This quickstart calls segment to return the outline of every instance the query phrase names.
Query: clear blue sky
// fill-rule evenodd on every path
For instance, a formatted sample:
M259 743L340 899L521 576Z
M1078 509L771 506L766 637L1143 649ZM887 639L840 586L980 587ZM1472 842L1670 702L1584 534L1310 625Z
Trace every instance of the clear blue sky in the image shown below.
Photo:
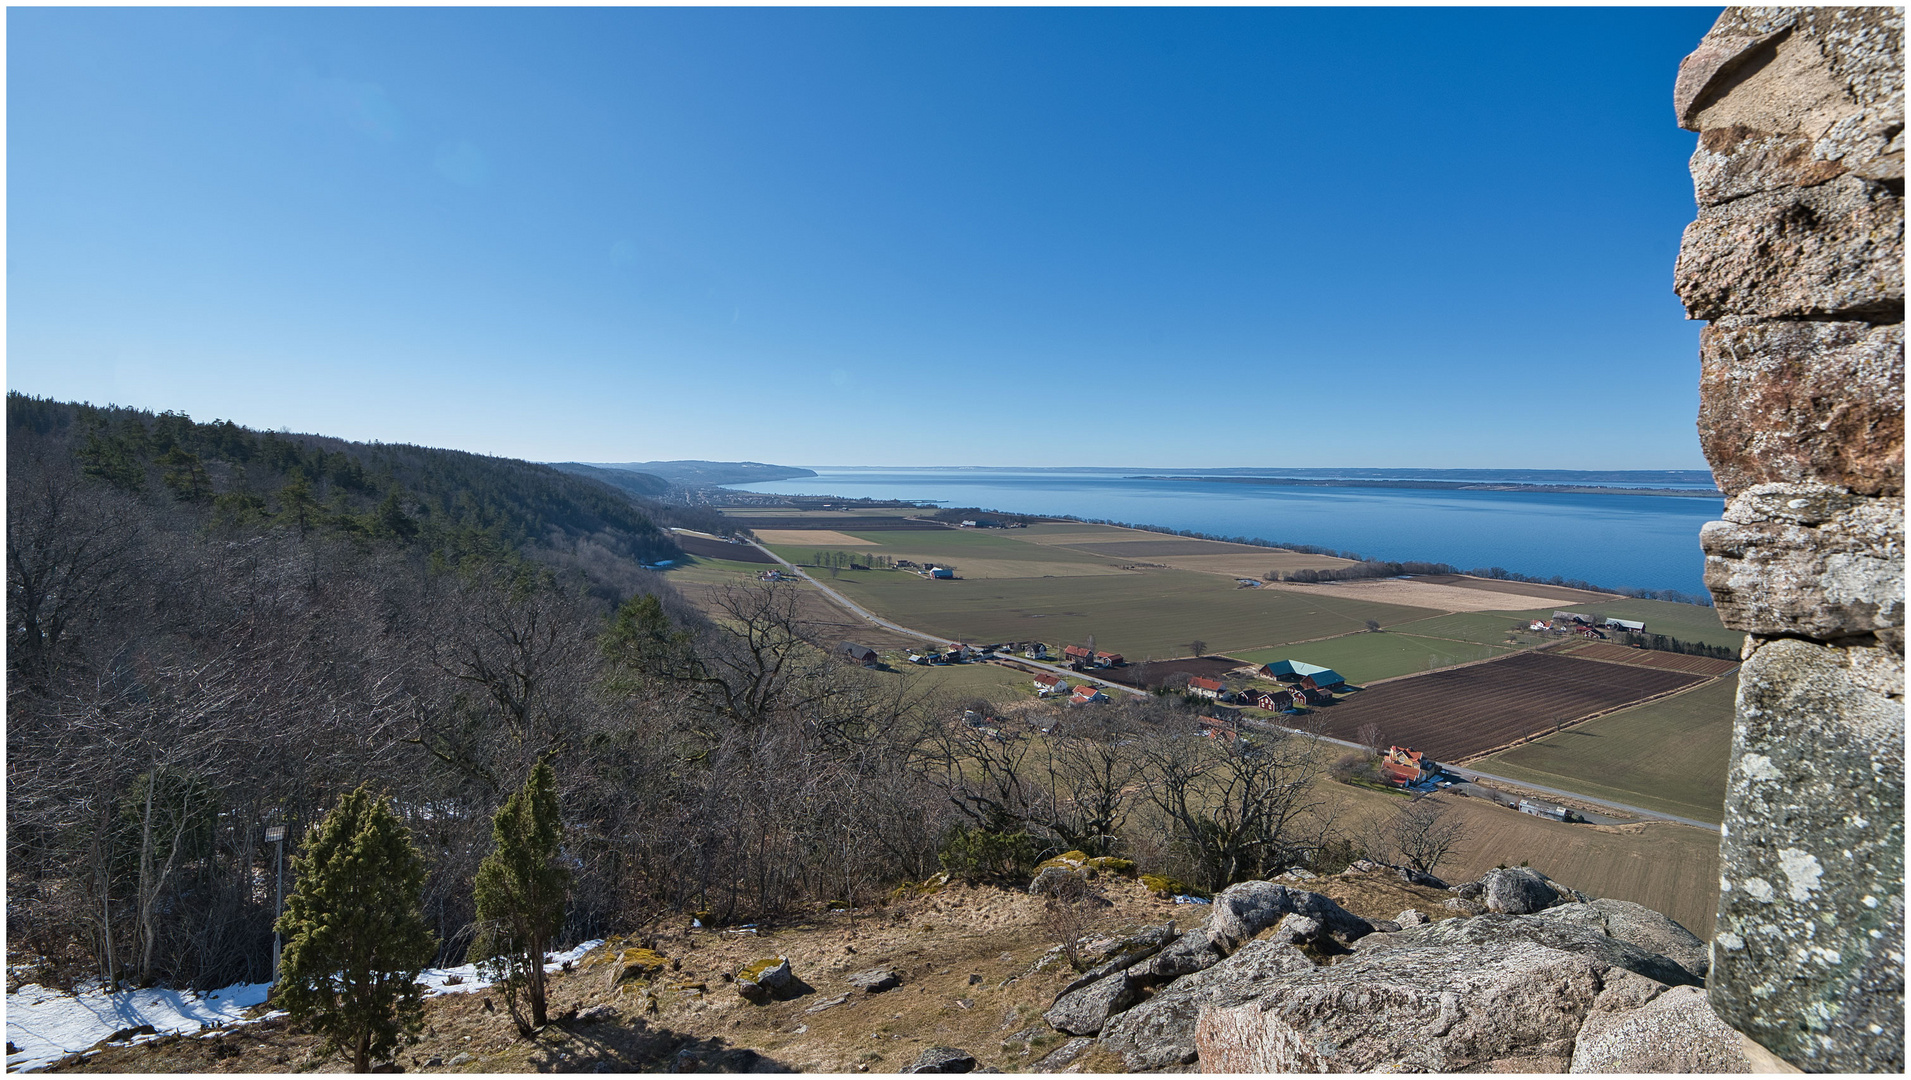
M1694 204L1685 164L1695 140L1672 120L1673 74L1719 9L835 9L12 9L8 18L8 387L353 438L422 443L545 460L746 459L803 464L1704 468L1695 437L1697 333L1671 291L1671 266Z

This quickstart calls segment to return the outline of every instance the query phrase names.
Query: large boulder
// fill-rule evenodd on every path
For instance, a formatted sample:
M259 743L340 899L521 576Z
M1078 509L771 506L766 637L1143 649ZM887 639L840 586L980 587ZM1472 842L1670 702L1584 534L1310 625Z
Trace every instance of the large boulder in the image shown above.
M886 968L874 968L849 975L846 980L851 986L870 994L881 993L901 984L900 976L896 971Z
M1179 937L1148 960L1130 969L1131 975L1143 984L1151 986L1172 981L1213 966L1221 960L1221 954L1204 932L1193 932Z
M1575 1035L1599 994L1610 966L1596 956L1518 939L1496 939L1469 948L1423 947L1352 956L1332 966L1281 974L1258 987L1253 1001L1201 1009L1194 1039L1204 1071L1240 1073L1382 1071L1427 1072L1474 1071L1563 1072L1570 1065Z
M1480 882L1483 888L1483 901L1488 911L1499 914L1523 915L1539 911L1562 902L1562 895L1545 876L1524 867L1495 869L1483 876Z
M1159 926L1146 927L1141 931L1112 939L1096 946L1091 953L1096 962L1095 966L1070 983L1060 994L1066 994L1118 971L1127 970L1154 956L1182 937L1174 923L1170 921Z
M1044 1019L1053 1027L1068 1034L1082 1036L1099 1034L1110 1017L1131 1005L1138 995L1139 989L1124 970L1063 992L1044 1014Z
M1347 911L1329 897L1265 881L1248 881L1230 886L1215 897L1206 928L1210 940L1223 951L1231 951L1291 913L1313 918L1327 933L1344 940L1355 940L1372 932L1372 925L1366 920Z
M1102 1027L1101 1046L1122 1056L1130 1071L1164 1069L1196 1061L1195 1026L1202 1008L1239 1004L1257 998L1271 981L1285 974L1314 969L1316 964L1291 944L1265 939L1251 942L1226 959L1174 981L1143 1002L1113 1017Z
M1592 927L1542 917L1486 914L1469 919L1448 919L1362 940L1356 951L1364 956L1399 950L1443 949L1464 954L1477 948L1514 942L1525 942L1589 957L1603 967L1631 971L1666 985L1699 985L1703 981L1679 963Z
M734 984L737 994L756 1004L764 1004L795 986L795 979L788 958L779 956L760 959L748 965L737 974Z
M1634 1010L1593 1011L1580 1028L1574 1046L1570 1068L1571 1073L1741 1073L1753 1071L1738 1033L1719 1019L1709 1006L1705 989L1674 986Z
M1664 914L1638 904L1622 900L1603 898L1553 907L1536 914L1538 918L1588 927L1673 960L1702 981L1709 970L1709 949L1707 943Z
M959 1048L943 1047L932 1047L923 1051L913 1063L901 1069L901 1073L909 1074L924 1073L966 1073L975 1070L977 1063L972 1054Z

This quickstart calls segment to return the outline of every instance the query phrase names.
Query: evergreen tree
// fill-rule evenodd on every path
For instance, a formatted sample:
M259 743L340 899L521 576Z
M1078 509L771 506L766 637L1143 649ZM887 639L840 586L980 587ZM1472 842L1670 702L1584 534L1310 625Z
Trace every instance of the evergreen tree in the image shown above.
M291 866L297 884L276 927L286 938L276 1000L296 1017L328 1037L329 1044L349 1052L355 1072L368 1072L373 1058L388 1059L402 1036L422 1027L422 1001L415 977L433 959L437 945L419 909L426 866L388 800L363 785L349 794L313 829Z
M475 900L479 930L472 953L501 987L519 1033L526 1035L547 1023L544 955L563 923L570 872L558 863L562 831L555 776L547 755L535 768L524 786L508 798L494 819L493 834L496 849L481 862L475 878Z

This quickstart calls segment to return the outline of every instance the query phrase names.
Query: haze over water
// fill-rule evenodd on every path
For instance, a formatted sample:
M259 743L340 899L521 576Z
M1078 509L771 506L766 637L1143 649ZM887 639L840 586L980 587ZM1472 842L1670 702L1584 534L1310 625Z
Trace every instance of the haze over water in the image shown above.
M972 468L880 468L814 467L819 476L735 486L754 492L913 500L1031 514L1065 515L1335 548L1378 559L1447 562L1463 569L1497 566L1526 575L1584 580L1601 586L1704 592L1698 528L1722 514L1723 499L1706 497L1350 487L1295 487L1141 478L1130 472Z

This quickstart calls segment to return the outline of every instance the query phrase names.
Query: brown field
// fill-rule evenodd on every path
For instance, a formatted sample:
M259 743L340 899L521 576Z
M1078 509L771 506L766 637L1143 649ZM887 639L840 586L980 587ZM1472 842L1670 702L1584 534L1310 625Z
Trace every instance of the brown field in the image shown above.
M1109 681L1139 688L1158 686L1171 674L1182 672L1192 675L1218 679L1243 666L1241 661L1227 657L1205 656L1204 657L1131 663L1122 668L1099 669L1093 673Z
M733 544L726 541L678 531L672 537L684 551L693 556L737 562L773 564L775 560L759 549L746 543Z
M1262 578L1267 572L1306 569L1331 569L1349 565L1347 561L1328 556L1300 553L1279 549L1257 549L1250 553L1174 555L1160 557L1153 560L1178 569L1236 577Z
M755 533L758 539L766 544L851 547L856 546L878 546L878 542L851 535L840 531L825 529L802 530L788 529L755 529Z
M1681 654L1635 648L1599 642L1588 642L1568 651L1573 657L1577 658L1683 672L1711 677L1723 676L1738 667L1737 661L1718 658Z
M1499 659L1372 686L1317 712L1323 735L1352 741L1363 724L1378 723L1386 740L1424 752L1441 761L1458 762L1592 715L1703 681L1698 676L1657 669L1581 660L1545 652L1525 652Z
M1547 606L1558 602L1548 597L1463 588L1417 579L1371 579L1367 580L1316 584L1269 583L1266 587L1313 593L1325 593L1376 602L1421 607L1451 612L1508 611Z
M1591 592L1558 586L1455 575L1422 575L1413 580L1481 591L1512 593L1527 597L1545 597L1549 602L1594 603L1615 598L1613 594Z

